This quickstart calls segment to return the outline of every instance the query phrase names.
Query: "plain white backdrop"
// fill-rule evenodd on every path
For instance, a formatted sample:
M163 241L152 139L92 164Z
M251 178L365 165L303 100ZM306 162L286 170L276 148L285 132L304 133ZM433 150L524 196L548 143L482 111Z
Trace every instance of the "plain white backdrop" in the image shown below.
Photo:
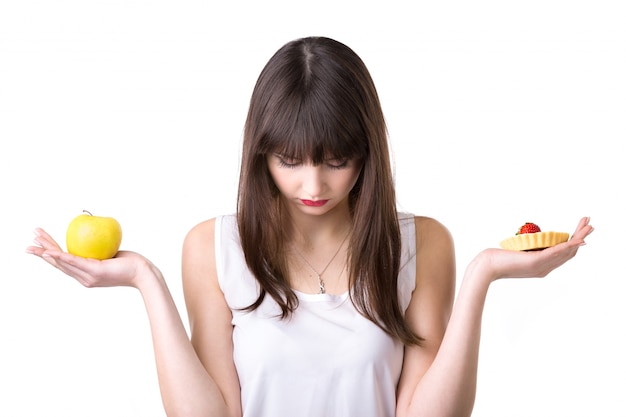
M0 266L0 416L122 417L163 416L147 319L139 293L129 288L87 289L25 252L36 226L44 227L63 244L67 223L84 209L120 220L124 233L122 248L141 252L154 261L164 273L185 322L186 314L180 286L180 254L183 237L192 226L207 218L234 211L243 125L253 84L266 61L284 42L307 35L327 35L350 45L368 65L377 85L388 123L396 168L399 209L434 217L448 226L456 241L459 283L468 262L484 247L494 247L526 221L537 222L543 229L572 232L581 216L590 216L596 229L576 258L544 279L499 281L492 286L484 312L476 417L626 416L624 271L626 96L626 16L618 1L578 1L550 0L521 2L475 1L414 2L332 1L307 2L101 1L0 1Z

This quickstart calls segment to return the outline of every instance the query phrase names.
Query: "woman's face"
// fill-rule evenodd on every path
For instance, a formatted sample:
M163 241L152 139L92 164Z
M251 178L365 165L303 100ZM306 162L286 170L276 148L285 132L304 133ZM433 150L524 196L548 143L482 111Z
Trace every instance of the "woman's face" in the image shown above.
M270 174L275 184L279 190L289 210L298 210L304 214L317 215L325 214L337 207L343 205L347 208L349 194L358 179L362 165L360 161L350 159L346 160L329 159L318 165L314 165L311 161L294 160L278 154L271 154L266 157Z

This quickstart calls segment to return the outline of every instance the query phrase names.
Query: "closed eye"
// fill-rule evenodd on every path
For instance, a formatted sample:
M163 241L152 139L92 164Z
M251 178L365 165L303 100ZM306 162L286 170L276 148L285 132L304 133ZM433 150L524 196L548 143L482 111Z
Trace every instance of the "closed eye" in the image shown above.
M286 157L278 154L273 155L278 159L278 162L280 167L289 168L295 168L301 164L301 161L297 159L291 158Z
M347 167L349 163L349 160L345 160L331 159L333 160L329 160L325 161L325 162L329 168L334 169L342 169Z

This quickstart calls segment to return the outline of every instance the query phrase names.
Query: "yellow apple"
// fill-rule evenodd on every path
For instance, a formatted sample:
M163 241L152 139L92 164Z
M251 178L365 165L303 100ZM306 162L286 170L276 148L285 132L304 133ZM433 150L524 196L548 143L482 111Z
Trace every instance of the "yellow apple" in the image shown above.
M74 218L69 224L66 235L66 241L68 253L87 258L92 258L102 260L114 257L118 253L122 238L122 231L119 222L115 219L111 217L105 217L95 216L85 210L84 213Z

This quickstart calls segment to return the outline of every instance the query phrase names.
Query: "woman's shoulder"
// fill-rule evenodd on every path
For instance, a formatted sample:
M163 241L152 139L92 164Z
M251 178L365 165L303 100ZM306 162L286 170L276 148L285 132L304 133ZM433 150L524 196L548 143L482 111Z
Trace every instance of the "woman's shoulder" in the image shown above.
M415 227L416 243L418 252L431 251L439 251L444 250L453 251L453 240L452 235L447 227L442 222L435 218L427 216L415 215L414 214L413 219Z
M235 248L239 248L239 239L236 218L235 214L229 214L218 216L204 220L196 224L188 231L183 243L183 263L198 268L209 268L213 270L218 266L219 258Z
M216 217L204 220L194 225L187 233L184 240L185 246L190 245L196 246L197 245L205 245L212 241L214 236Z
M418 215L414 215L413 218L417 229L434 233L438 233L449 234L449 230L442 222L435 218L431 217Z
M220 229L224 218L228 216L217 216L206 219L192 226L187 233L184 239L183 246L183 253L188 254L192 256L196 254L200 255L202 257L208 253L212 253L214 248L215 238L216 234L220 233Z
M432 217L414 214L407 212L398 212L398 218L401 227L411 222L415 229L416 235L424 237L428 239L436 238L441 239L447 239L452 237L447 227L440 221Z
M216 233L219 233L224 224L227 223L231 225L231 228L236 225L236 220L234 215L230 214L228 215L221 215L201 221L193 226L191 228L187 233L185 240L185 244L200 245L206 245L211 244L214 240Z
M215 218L211 218L200 222L194 225L187 233L183 241L182 255L183 271L192 271L214 269L214 252ZM188 274L183 273L183 277L196 275L190 273Z

